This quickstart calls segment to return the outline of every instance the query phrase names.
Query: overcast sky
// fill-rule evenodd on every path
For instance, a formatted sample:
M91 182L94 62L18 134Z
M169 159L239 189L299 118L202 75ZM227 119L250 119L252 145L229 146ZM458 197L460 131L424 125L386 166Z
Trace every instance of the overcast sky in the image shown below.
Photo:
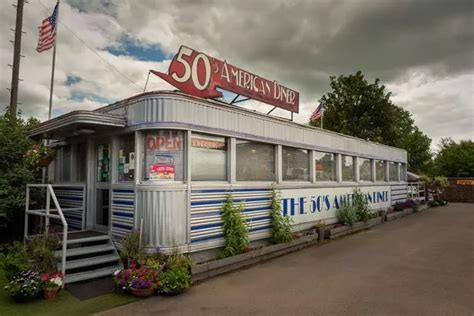
M433 149L442 137L451 137L456 140L474 138L474 2L470 0L404 0L250 1L186 0L180 1L134 0L63 0L60 4L56 76L54 94L54 116L78 109L93 109L141 92L149 69L166 71L171 58L183 44L280 83L300 92L300 114L294 117L300 122L306 122L320 97L329 90L329 75L353 74L360 69L370 81L379 77L393 94L393 102L411 112L417 125L434 140ZM24 9L24 29L20 75L19 106L25 117L36 116L42 120L47 119L52 50L40 54L35 51L37 40L37 27L43 19L51 15L55 0L29 0ZM0 102L2 109L9 104L9 93L13 47L11 43L15 21L15 9L10 5L17 0L1 0L0 5ZM151 77L147 90L174 89L157 77ZM251 102L241 106L265 111L272 107ZM275 111L274 114L289 117L284 111Z

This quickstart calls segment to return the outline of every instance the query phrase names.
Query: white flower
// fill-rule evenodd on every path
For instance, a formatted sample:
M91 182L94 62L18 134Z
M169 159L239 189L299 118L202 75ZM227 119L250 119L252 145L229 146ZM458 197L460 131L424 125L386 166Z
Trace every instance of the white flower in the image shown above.
M114 272L114 276L117 276L121 271L122 270L117 270Z

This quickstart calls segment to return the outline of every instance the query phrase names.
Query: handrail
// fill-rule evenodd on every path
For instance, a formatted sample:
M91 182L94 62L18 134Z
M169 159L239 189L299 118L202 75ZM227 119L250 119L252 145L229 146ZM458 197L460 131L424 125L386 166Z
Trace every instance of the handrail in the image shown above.
M66 262L67 241L68 233L68 224L65 217L62 209L59 203L53 188L52 184L27 184L26 200L25 211L25 217L24 238L26 242L28 235L28 214L34 215L41 216L45 217L45 233L48 234L49 230L49 222L50 218L56 219L60 220L63 227L62 243L61 270L63 276L65 276ZM46 188L46 209L36 210L29 210L30 198L30 189L33 188ZM51 197L56 208L52 210L56 213L55 214L51 214Z
M409 186L408 194L411 199L415 199L413 198L420 199L426 201L427 199L426 189L425 184L424 182L411 182L407 183L408 188ZM414 191L413 188L417 188Z

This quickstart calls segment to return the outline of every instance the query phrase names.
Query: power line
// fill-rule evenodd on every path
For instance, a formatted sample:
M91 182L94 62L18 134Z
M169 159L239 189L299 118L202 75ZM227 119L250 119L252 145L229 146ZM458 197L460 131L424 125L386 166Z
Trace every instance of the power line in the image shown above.
M122 72L100 55L95 49L91 47L74 32L66 25L60 21L58 22L71 33L85 46L90 50L100 59L124 78L134 85L138 88L140 92L142 91L142 87L139 86L139 85L129 78ZM38 2L41 4L46 11L51 10L47 7L39 0Z

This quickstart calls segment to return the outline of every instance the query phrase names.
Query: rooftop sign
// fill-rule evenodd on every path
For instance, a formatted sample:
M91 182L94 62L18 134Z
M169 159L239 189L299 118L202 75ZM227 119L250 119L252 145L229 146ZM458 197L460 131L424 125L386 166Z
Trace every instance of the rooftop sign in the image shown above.
M153 73L184 92L199 97L208 98L221 97L222 93L215 89L218 87L292 112L298 113L299 107L299 93L293 90L281 85L277 82L268 80L223 61L194 50L185 46L181 46L178 52L174 57L167 73L151 71Z

